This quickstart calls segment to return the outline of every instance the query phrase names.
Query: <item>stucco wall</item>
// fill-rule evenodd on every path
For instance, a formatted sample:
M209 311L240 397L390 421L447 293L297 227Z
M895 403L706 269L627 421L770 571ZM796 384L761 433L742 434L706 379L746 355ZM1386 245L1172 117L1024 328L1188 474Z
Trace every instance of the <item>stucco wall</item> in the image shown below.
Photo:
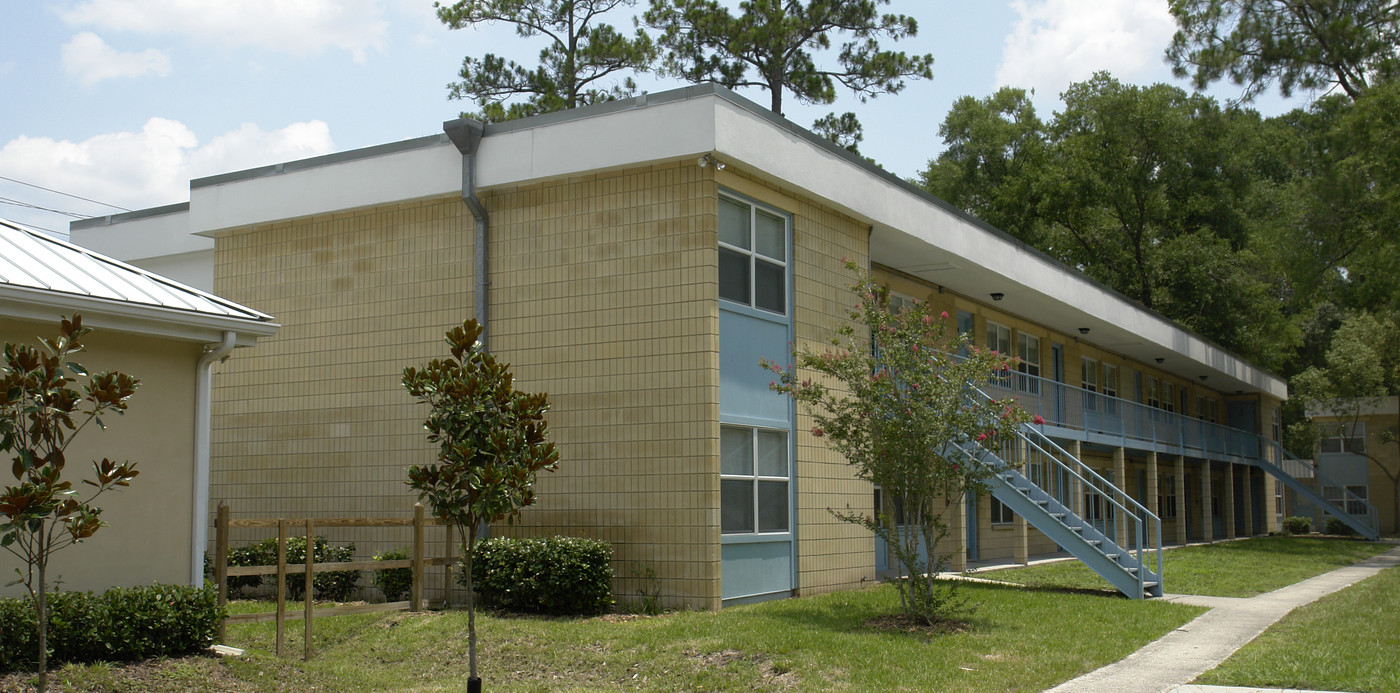
M56 553L49 569L49 581L68 591L102 590L114 586L130 586L154 582L187 584L189 580L194 449L194 403L195 369L202 345L98 330L86 337L87 350L75 358L91 371L121 370L142 380L125 416L104 416L105 432L92 424L77 437L68 450L65 476L85 498L90 487L79 480L92 478L91 463L104 457L137 462L138 477L127 487L108 492L96 500L106 526L90 539ZM57 336L57 314L53 324L0 319L0 341L37 343L36 336ZM9 553L0 550L0 574L14 578L13 568L24 564ZM0 587L0 596L20 596L23 586ZM4 467L5 485L14 483L7 458Z

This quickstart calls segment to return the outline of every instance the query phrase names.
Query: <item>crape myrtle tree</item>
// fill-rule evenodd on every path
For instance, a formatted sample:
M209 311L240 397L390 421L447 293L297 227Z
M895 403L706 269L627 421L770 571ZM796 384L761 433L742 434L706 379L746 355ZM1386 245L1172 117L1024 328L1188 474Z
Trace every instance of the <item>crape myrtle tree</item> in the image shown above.
M70 318L62 318L57 339L41 338L39 347L5 342L0 372L0 452L10 459L15 484L5 486L0 499L0 545L25 563L26 569L15 569L20 578L8 584L23 584L34 606L38 628L38 691L47 690L47 568L52 555L92 536L105 524L101 518L102 509L92 504L97 497L114 488L127 486L138 473L133 462L116 463L106 458L92 464L92 478L85 479L86 497L64 476L69 446L91 423L104 430L103 415L123 414L141 381L116 370L92 375L72 358L84 349L82 339L92 329L83 327L79 314ZM83 377L87 382L76 386Z
M907 79L931 79L933 57L881 49L880 38L896 41L918 35L914 17L878 12L890 0L743 0L735 14L717 0L652 0L642 21L661 32L657 41L664 54L663 70L693 83L713 81L730 88L753 86L769 90L771 111L782 116L785 92L804 104L833 104L838 84L851 90L862 103L881 94L897 94L905 88ZM813 127L842 146L854 150L861 130L854 113L825 115ZM833 64L819 65L820 53L832 49L835 32L850 37L837 48Z
M880 512L832 511L837 518L867 528L891 547L908 578L898 582L904 616L929 626L954 616L966 606L953 593L953 583L937 583L933 576L946 565L947 555L938 554L938 543L950 533L949 513L962 509L962 493L982 494L1001 463L991 452L1011 449L1019 427L1028 422L1044 423L1020 409L1013 400L996 401L975 394L969 388L1015 366L1015 358L976 347L950 327L947 312L935 316L925 302L891 313L886 292L850 261L846 267L862 278L852 288L859 301L828 350L797 349L788 368L768 361L762 364L777 374L771 389L790 395L814 418L813 436L822 437L854 467L856 476L878 486L895 503L884 503Z
M539 53L539 64L532 68L494 54L464 58L459 74L461 81L448 84L449 98L473 101L481 111L472 115L487 122L496 122L629 97L637 87L627 71L648 69L657 52L650 38L640 30L629 36L601 19L619 6L631 6L635 0L461 0L454 3L434 3L439 20L453 30L497 22L513 24L522 40L543 37L546 45Z
M555 470L559 456L554 444L548 441L548 430L544 415L548 408L547 393L527 393L515 390L509 364L501 363L478 342L483 329L473 318L445 333L451 357L433 360L421 369L406 367L401 381L410 394L431 408L425 424L430 442L438 444L438 463L409 467L407 484L430 506L434 515L456 530L462 542L468 600L469 688L479 690L472 567L478 527L483 523L514 520L523 508L535 502L533 488L538 472Z

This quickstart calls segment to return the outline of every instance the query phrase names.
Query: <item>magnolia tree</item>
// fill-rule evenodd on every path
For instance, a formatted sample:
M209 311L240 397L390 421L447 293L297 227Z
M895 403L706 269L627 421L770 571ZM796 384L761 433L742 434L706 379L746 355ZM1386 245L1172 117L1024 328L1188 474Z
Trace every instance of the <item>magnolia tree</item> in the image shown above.
M866 276L852 287L860 302L827 351L795 350L793 367L764 362L778 377L771 389L792 395L814 419L813 436L822 437L854 467L856 476L876 484L888 500L879 512L831 511L841 520L865 527L889 545L908 578L897 581L906 617L930 625L950 617L964 606L955 599L953 583L937 583L933 576L945 566L949 554L939 554L938 544L950 533L950 513L960 508L963 493L981 493L1002 462L993 453L1008 448L1019 427L1032 419L1012 401L997 401L977 395L970 387L1013 368L1015 360L1003 354L978 348L950 327L947 312L935 315L925 302L892 313L884 290ZM859 267L848 261L847 268L860 275Z
M483 329L473 319L445 333L451 357L432 361L420 370L411 367L404 370L401 382L411 395L432 407L425 424L430 442L439 444L438 464L409 467L407 484L431 507L434 514L458 532L464 548L465 577L468 595L469 690L479 691L472 568L478 525L501 520L511 521L536 499L532 487L539 470L555 470L559 455L553 443L547 441L548 431L544 416L548 408L546 393L529 394L515 390L509 364L499 363L478 341Z
M104 429L103 414L123 414L140 380L117 371L92 374L71 358L83 349L82 338L92 330L82 326L80 315L62 319L57 339L40 338L40 346L5 343L0 372L0 448L0 452L10 458L15 485L5 486L0 499L0 545L26 563L14 584L24 584L34 605L38 629L38 690L47 689L47 568L53 554L92 536L104 525L100 509L92 504L97 497L117 486L127 486L138 473L133 462L117 463L105 458L92 464L92 478L82 480L90 488L85 498L64 475L69 445L90 423ZM88 380L79 388L74 386L80 377Z

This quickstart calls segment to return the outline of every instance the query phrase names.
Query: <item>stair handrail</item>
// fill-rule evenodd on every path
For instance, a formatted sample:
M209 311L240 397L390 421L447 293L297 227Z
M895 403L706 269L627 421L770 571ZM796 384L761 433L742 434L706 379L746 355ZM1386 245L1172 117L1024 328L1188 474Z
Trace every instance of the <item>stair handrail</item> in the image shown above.
M1161 521L1157 515L1130 496L1126 491L1096 472L1076 456L1065 450L1042 432L1035 429L1032 424L1023 424L1016 432L1018 437L1039 450L1054 463L1085 483L1089 483L1084 478L1057 456L1047 451L1026 433L1034 434L1075 463L1094 478L1123 497L1126 503L1119 503L1112 494L1104 493L1105 489L1090 483L1089 488L1095 488L1134 522L1137 536L1136 549L1138 563L1140 567L1138 574L1140 583L1144 582L1142 553L1146 550L1146 524L1149 519L1156 528L1156 547L1157 569L1156 574L1161 578L1163 565L1161 551ZM993 398L970 381L967 386L970 391L988 402L996 402ZM1128 503L1139 512L1129 511ZM976 442L979 447L996 453ZM1120 547L1127 551L1133 551L1128 547Z

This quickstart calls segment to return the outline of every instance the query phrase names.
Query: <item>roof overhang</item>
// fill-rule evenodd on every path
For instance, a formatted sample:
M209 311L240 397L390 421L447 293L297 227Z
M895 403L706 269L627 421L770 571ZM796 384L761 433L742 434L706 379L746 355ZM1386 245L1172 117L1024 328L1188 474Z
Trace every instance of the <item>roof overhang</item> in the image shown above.
M61 315L81 314L86 325L114 331L202 343L220 342L224 332L232 331L237 334L236 346L253 346L259 338L273 335L281 326L274 322L248 320L176 310L126 302L0 284L0 317L52 322Z

